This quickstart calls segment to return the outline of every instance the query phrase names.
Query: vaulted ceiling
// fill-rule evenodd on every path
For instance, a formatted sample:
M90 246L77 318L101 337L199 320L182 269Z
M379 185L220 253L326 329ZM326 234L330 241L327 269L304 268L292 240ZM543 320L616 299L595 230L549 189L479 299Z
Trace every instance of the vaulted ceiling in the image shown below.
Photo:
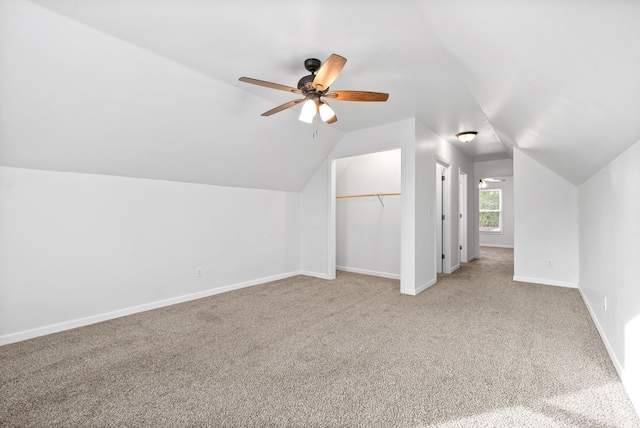
M404 0L391 2L356 0L261 1L149 0L0 0L0 161L1 165L295 191L299 191L345 133L413 116L476 161L509 158L516 146L576 185L640 139L640 25L640 1ZM331 88L386 92L390 94L388 103L332 102L339 122L314 126L297 121L299 106L265 118L260 114L297 96L237 81L241 75L292 86L306 73L303 63L306 58L326 59L333 52L349 59ZM466 145L456 141L454 134L466 130L479 131L477 139Z

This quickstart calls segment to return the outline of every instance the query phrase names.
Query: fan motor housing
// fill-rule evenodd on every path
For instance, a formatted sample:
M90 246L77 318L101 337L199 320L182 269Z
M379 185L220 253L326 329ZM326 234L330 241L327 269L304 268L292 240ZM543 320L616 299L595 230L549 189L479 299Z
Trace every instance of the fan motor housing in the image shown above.
M315 90L314 89L312 85L312 84L315 78L315 75L311 74L301 78L298 83L297 87L304 92L311 91Z

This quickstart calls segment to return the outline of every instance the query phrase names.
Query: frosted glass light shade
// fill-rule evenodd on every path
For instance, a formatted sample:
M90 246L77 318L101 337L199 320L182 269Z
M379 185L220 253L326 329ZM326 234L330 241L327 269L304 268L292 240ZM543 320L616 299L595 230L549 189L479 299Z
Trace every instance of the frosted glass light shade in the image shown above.
M326 122L335 116L335 113L329 105L323 102L322 103L319 108L319 111L321 119L325 122Z
M455 135L462 142L467 143L471 141L476 137L477 133L478 132L470 131L467 132L461 132Z
M299 119L300 120L307 123L311 123L316 114L316 105L314 100L310 99L303 103Z

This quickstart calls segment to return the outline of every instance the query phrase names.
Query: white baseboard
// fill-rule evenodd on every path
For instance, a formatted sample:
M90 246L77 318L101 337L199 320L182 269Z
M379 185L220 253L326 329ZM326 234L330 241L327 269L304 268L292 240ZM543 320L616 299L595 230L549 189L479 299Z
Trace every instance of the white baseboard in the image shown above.
M296 271L229 285L171 298L99 314L40 327L20 332L0 336L0 346L54 333L72 329L146 311L189 301L243 288L265 283L300 275L302 272Z
M533 283L545 285L559 286L563 287L574 288L579 288L577 283L562 281L528 277L516 276L514 274L513 279L515 281Z
M615 368L636 411L640 415L640 384L637 385L638 381L628 376L623 366L620 362L609 341L590 303L579 286L578 289L581 296L596 327Z
M581 289L578 287L579 292L598 331L600 335L616 369L622 379L622 373L624 370L617 357L613 349L598 320L592 307Z
M335 279L334 277L330 277L328 274L320 273L309 271L303 271L299 273L306 276L313 277L321 279L330 280Z
M357 273L367 275L375 276L392 279L399 279L401 278L400 274L389 273L383 272L374 271L362 269L339 266L336 266L336 269L348 272Z
M514 245L508 245L490 244L482 244L482 243L478 245L481 247L486 247L505 248L509 248L513 249L514 247Z
M436 283L437 282L437 278L435 278L430 281L424 284L423 284L416 288L412 290L408 290L404 291L401 290L403 294L411 295L415 296L419 294Z

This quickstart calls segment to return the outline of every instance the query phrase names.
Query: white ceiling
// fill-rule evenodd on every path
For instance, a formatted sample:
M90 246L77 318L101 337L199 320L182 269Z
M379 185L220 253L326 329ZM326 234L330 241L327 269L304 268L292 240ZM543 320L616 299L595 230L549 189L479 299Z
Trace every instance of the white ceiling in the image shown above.
M310 0L306 1L104 0L0 0L0 56L4 69L0 73L2 127L0 131L0 159L6 165L299 191L344 133L413 116L477 161L509 158L515 146L577 185L640 139L640 25L640 1L552 1L442 0L366 1ZM319 124L317 138L311 138L312 127L297 121L299 106L266 118L259 114L297 96L237 81L241 75L292 86L306 73L302 61L310 56L324 60L333 52L349 59L332 88L386 92L391 94L387 103L332 102L340 121L332 125ZM479 131L477 139L466 145L456 141L454 134L466 130Z

